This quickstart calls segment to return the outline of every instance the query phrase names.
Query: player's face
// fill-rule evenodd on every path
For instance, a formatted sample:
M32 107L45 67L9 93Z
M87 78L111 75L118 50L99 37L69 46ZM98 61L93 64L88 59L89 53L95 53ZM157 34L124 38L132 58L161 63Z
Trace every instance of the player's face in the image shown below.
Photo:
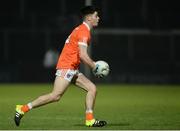
M98 15L98 12L95 11L91 16L91 23L93 27L99 26L98 25L100 19Z

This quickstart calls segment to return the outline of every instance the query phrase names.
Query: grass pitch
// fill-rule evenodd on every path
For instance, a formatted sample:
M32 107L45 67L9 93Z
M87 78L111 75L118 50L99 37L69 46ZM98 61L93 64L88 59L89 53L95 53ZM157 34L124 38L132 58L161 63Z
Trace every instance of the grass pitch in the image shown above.
M84 126L84 122L85 110L84 106L85 98L86 93L82 90L71 85L62 98L59 102L50 104L39 108L34 109L25 115L22 120L20 127L16 127L13 120L15 109L15 104L24 104L31 101L41 95L49 92L53 89L51 84L0 84L0 129L3 130L33 130L61 130L65 129L70 130L102 130L144 130L151 129L149 130L158 129L175 130L180 129L180 86L154 85L97 85L98 91L97 99L95 109L95 117L99 119L107 120L108 124L107 126L100 128L89 128Z

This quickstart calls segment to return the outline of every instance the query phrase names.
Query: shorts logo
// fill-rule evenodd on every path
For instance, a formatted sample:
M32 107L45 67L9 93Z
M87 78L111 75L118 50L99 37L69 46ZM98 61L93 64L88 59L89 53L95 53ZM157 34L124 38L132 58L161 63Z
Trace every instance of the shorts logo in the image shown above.
M67 74L67 78L70 78L72 75L73 74Z
M57 76L61 77L69 81L70 82L74 76L74 75L78 75L79 74L78 70L64 69L60 69L56 71L56 76Z

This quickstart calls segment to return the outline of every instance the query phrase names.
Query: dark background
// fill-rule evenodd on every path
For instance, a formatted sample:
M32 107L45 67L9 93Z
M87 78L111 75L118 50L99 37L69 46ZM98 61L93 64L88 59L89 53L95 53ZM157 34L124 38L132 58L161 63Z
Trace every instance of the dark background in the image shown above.
M93 31L93 37L91 49L92 58L95 60L103 59L109 63L111 70L110 75L101 81L91 76L94 81L112 83L149 83L172 84L180 84L180 14L180 10L178 1L174 0L95 0L91 2L100 8L100 15L101 19L99 27ZM79 9L85 5L85 0L4 0L0 2L0 82L12 83L17 82L52 82L54 78L55 67L49 68L48 69L43 66L43 61L46 51L50 48L56 49L59 52L61 52L64 42L69 34L75 26L81 23L79 16ZM82 73L84 69L82 66Z

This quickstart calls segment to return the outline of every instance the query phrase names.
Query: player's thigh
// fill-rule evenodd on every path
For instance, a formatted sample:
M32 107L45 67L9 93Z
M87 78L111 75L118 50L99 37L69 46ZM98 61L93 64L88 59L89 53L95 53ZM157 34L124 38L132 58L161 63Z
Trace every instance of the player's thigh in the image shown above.
M54 85L53 93L59 95L63 94L66 90L68 86L71 82L71 81L76 74L77 74L77 70L65 69L58 69L56 72L56 76L55 80Z
M52 93L60 95L64 93L65 92L67 88L70 83L70 82L63 78L58 76L57 75L54 82L54 86L53 91Z
M92 82L85 76L81 73L81 74L78 75L76 79L75 84L76 85L81 88L87 91L94 90L92 91L96 91L96 87L94 83Z

